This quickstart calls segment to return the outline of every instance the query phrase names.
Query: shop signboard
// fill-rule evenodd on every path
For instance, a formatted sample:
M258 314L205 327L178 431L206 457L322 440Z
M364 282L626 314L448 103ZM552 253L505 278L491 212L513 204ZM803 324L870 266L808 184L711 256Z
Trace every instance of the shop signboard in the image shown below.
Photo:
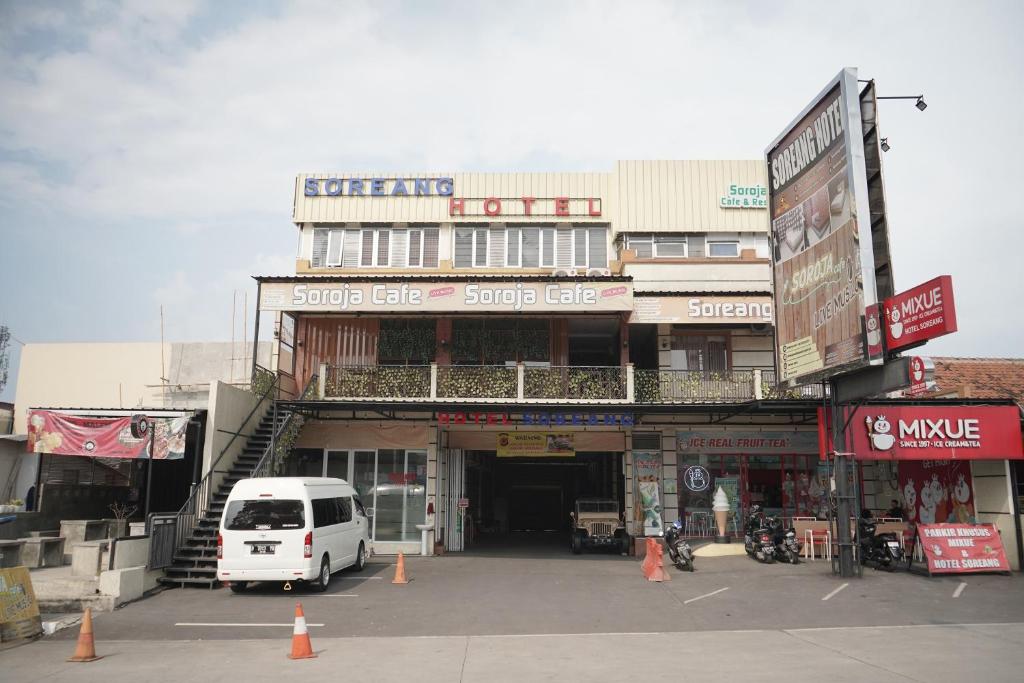
M958 574L984 572L1009 572L1010 568L1000 536L994 524L917 524L917 539L922 545L929 573L949 573Z
M0 568L0 643L7 643L13 641L35 637L42 633L41 618L28 569L24 567Z
M119 458L149 458L149 437L136 438L131 433L131 416L119 417L80 417L47 410L29 410L27 447L30 452L60 455ZM189 419L187 415L174 418L149 418L155 439L153 451L153 459L182 459L184 455L187 426Z
M723 195L719 199L719 207L725 209L768 209L768 193L766 187L758 184L752 185L745 185L731 184Z
M676 431L677 447L680 452L686 451L707 454L815 454L819 452L817 431L789 431L773 430L761 431L755 430L689 429Z
M873 405L856 408L849 420L853 448L857 459L932 460L987 459L1023 459L1019 409L1015 406L919 406Z
M575 457L575 446L574 433L534 432L502 432L497 435L497 457L501 458L514 457Z
M770 296L723 296L681 297L637 296L634 300L634 307L629 320L629 324L671 323L688 324L725 324L729 323L768 324L773 323L773 304Z
M509 415L505 413L457 412L443 412L437 414L438 425L506 425L510 423Z
M553 426L633 426L635 422L633 413L575 413L527 412L522 415L522 425Z
M384 314L415 312L513 312L520 313L543 312L625 312L633 309L633 284L628 280L615 281L557 282L543 280L475 281L419 281L367 282L364 278L347 281L262 282L260 289L260 308L264 311L306 311L363 313L372 312Z
M871 219L868 208L867 179L856 69L844 69L766 150L769 179L769 196L776 324L776 352L781 381L791 386L819 381L870 364L882 364L883 354L869 355L865 310L877 303Z
M929 381L934 375L934 364L928 359L918 356L914 356L909 359L908 370L909 385L906 392L909 396L917 396L926 393L934 383Z
M889 298L884 301L885 332L887 347L891 352L922 344L928 340L957 331L957 324L951 276L941 276Z
M634 522L643 529L643 536L661 536L664 531L662 517L661 486L663 470L663 459L661 451L642 451L634 450L632 455L633 463L632 467L634 486L633 496L634 504Z

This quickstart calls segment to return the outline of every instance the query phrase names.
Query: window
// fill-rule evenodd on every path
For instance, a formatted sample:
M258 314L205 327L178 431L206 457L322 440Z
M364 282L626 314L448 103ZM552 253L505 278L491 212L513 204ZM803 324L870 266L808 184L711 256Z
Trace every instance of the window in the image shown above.
M304 528L304 509L303 502L299 500L271 500L261 499L259 500L235 500L230 502L225 513L225 528L229 530L266 530L299 529Z
M522 228L522 267L527 268L536 268L540 266L540 230L537 228Z
M671 353L671 368L677 370L685 370L709 372L725 372L728 368L728 338L724 335L700 335L676 333L672 338Z
M392 261L394 267L403 267L406 263L408 267L438 268L438 250L439 228L433 227L425 227L423 228L410 228L407 232L407 240L403 240L401 244L396 240L393 248L394 254ZM398 233L404 231L396 231L396 237Z
M687 256L687 239L685 235L675 234L653 235L631 235L626 235L626 249L635 250L637 259L664 258L682 258Z
M335 500L338 506L340 523L344 523L351 522L353 518L353 510L352 499L348 497L335 498Z
M319 267L323 267L327 264L328 244L331 231L325 228L317 228L313 230L313 241L311 259L311 266L315 268Z
M408 230L408 254L407 263L409 267L417 267L422 265L422 230L414 229Z
M323 498L311 500L315 528L335 525L340 523L340 512L335 498Z
M555 228L541 228L541 267L554 267L555 263Z
M536 268L543 267L554 267L556 250L556 229L552 227L537 226L539 227L510 227L506 229L506 253L505 266L510 267Z
M607 268L608 264L607 243L607 230L604 226L594 228L573 228L573 266L583 268Z
M519 228L507 228L506 233L506 266L513 267L518 267L521 265L520 254L521 253L520 246L521 232Z
M380 229L376 228L362 228L361 233L361 240L359 265L363 267L386 267L390 265L390 258L391 230L387 228Z
M454 233L454 264L457 268L480 267L487 267L488 232L487 228L455 228Z
M709 241L707 243L707 255L710 257L739 257L739 241Z

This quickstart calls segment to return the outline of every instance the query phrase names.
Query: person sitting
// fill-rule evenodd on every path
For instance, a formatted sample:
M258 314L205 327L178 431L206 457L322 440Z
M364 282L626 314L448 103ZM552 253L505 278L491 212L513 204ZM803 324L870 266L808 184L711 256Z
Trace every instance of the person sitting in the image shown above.
M890 508L885 514L886 517L897 519L903 519L903 510L898 500L896 499L892 499Z

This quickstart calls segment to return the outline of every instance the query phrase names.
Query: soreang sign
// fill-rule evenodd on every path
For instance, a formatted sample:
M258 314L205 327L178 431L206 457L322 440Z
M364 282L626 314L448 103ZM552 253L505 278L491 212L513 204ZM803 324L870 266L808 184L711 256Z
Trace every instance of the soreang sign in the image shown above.
M849 419L854 451L857 459L928 460L995 459L1023 459L1019 409L1014 406L883 406L873 405L857 408Z
M508 312L631 311L633 306L632 282L524 282L393 282L335 281L331 282L308 282L262 283L260 294L260 309L269 311L377 312L382 313L405 312L462 312L485 311Z
M777 358L781 380L791 385L813 382L883 360L880 347L869 348L866 339L865 308L877 304L872 239L859 239L871 234L860 107L855 69L844 69L766 151L775 300Z

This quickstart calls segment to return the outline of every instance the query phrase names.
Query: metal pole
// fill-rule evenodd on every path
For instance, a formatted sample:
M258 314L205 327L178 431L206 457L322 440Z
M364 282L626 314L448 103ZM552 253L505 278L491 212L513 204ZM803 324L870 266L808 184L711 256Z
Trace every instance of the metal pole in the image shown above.
M257 286L257 298L255 314L255 322L253 356L250 377L250 383L255 374L258 361L259 327L260 329L260 308L259 304L261 293L261 282L258 281Z
M148 455L146 477L146 491L145 498L144 517L147 527L147 534L149 531L149 520L151 488L152 479L153 449L155 438L155 424L150 427L150 441L148 451Z
M844 422L840 407L836 399L837 389L835 381L831 381L831 404L833 436L833 449L835 454L835 466L837 509L836 515L839 565L840 575L845 578L854 576L850 519L849 463L846 451Z

